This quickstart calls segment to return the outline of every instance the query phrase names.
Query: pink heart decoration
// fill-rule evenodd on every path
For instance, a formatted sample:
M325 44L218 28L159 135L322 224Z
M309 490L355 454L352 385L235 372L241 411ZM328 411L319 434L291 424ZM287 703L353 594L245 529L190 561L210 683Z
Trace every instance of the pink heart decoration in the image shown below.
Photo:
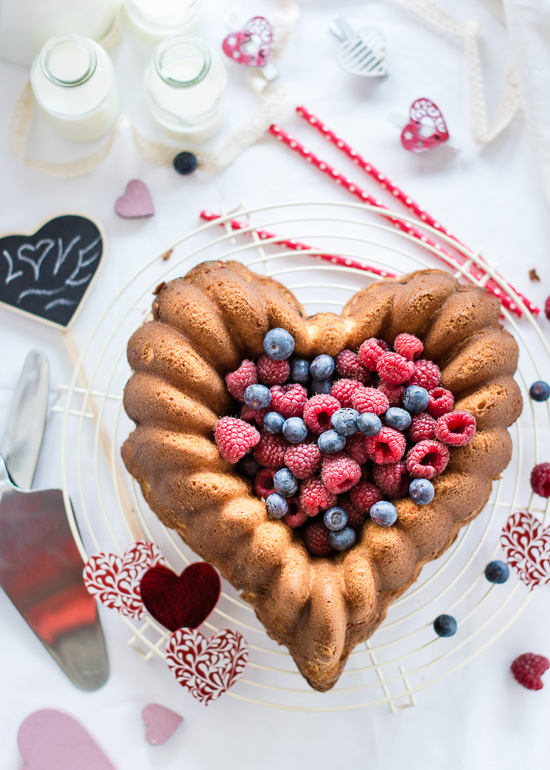
M421 153L432 149L440 145L449 139L449 132L441 111L434 102L426 98L420 98L413 102L409 111L410 121L403 129L401 135L401 142L404 148L415 153ZM426 119L434 126L430 135L424 135L422 130L426 125Z
M146 185L141 180L135 179L128 183L125 194L117 199L115 205L115 212L120 216L126 218L138 218L152 216L154 212L153 202L149 191Z
M221 45L225 54L236 63L251 67L262 67L266 65L271 53L273 38L273 27L265 17L255 16L248 21L243 30L228 34Z
M522 581L532 589L538 586L550 583L550 528L543 528L536 518L526 512L518 512L511 515L504 526L501 535L501 543L508 563L515 570Z
M142 711L142 718L147 727L146 732L146 741L152 745L160 745L166 742L173 734L182 722L183 718L175 712L159 704L154 703L146 705Z
M197 700L206 705L220 697L224 693L235 683L246 666L248 658L248 651L244 637L237 632L229 629L220 630L208 639L195 629L182 628L172 634L166 649L167 665L179 683L189 691Z
M70 715L54 709L43 709L35 712L27 717L20 726L17 737L19 749L26 763L23 767L27 770L117 770L87 729Z
M140 585L141 580L146 571L153 567L165 563L162 554L155 544L145 541L137 541L134 546L126 551L122 557L115 554L102 552L90 557L84 568L83 577L88 591L106 606L117 611L124 616L136 619L142 618L145 610L141 596Z

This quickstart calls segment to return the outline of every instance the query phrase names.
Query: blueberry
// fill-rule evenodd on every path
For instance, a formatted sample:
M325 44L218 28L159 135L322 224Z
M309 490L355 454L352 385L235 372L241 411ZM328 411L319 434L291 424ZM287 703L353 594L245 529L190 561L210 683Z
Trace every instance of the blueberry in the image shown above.
M319 436L317 444L320 451L326 454L334 454L343 450L346 444L346 438L338 433L334 430L327 430Z
M493 583L500 584L504 583L508 580L510 573L509 566L504 562L500 560L495 560L486 565L485 571L485 576L488 581Z
M316 357L312 362L310 366L310 372L313 378L317 380L328 380L334 371L335 365L334 359L330 355L323 354Z
M283 517L288 511L288 504L284 497L276 493L272 493L267 497L265 502L268 515L272 518L278 519Z
M372 505L370 509L370 517L375 523L381 526L388 527L394 524L398 517L397 510L393 504L387 501L383 500Z
M535 381L531 386L529 390L530 398L538 402L542 402L547 401L550 396L550 385L544 381Z
M411 483L409 487L409 494L412 500L418 505L424 505L428 504L433 500L435 492L432 482L426 479L416 478Z
M280 361L289 358L293 351L295 343L291 334L283 328L273 328L265 336L263 342L264 350L267 356L276 361Z
M249 478L253 478L262 467L255 459L252 455L246 455L240 459L237 466L239 471Z
M296 383L305 384L309 381L309 361L306 359L295 359L290 362L290 379Z
M347 515L343 509L339 507L332 507L324 513L324 523L327 528L328 529L335 532L343 529L346 527L348 518Z
M446 614L442 614L435 619L433 624L436 634L441 637L451 637L457 632L457 621L453 616Z
M285 418L277 412L273 411L267 413L264 417L263 426L266 432L273 434L281 433L283 426L285 422Z
M416 385L412 385L407 387L402 396L402 405L405 410L412 414L418 414L425 411L429 403L429 395L426 389Z
M197 169L198 163L196 156L192 152L184 151L176 155L173 160L173 166L177 173L183 175L188 175L192 173Z
M406 430L410 426L412 418L409 412L404 409L396 407L391 407L385 413L384 417L386 425L397 430L402 431Z
M357 422L359 415L357 411L351 408L341 408L331 415L331 425L340 435L347 436L356 433L358 429Z
M255 384L247 387L244 394L244 400L245 404L254 409L262 409L268 407L271 401L271 392L265 385Z
M342 551L349 549L356 541L356 531L350 527L345 527L344 529L330 532L328 539L330 544L335 550Z
M366 412L361 414L360 414L357 420L357 425L360 432L367 436L377 436L382 427L382 423L379 417L373 413Z
M322 394L329 394L332 386L331 380L319 380L313 379L310 386L310 390L313 395Z
M298 491L298 482L289 469L285 467L276 472L273 478L273 484L275 491L283 497L291 497Z
M306 425L303 419L299 417L291 417L285 421L282 430L283 435L286 440L293 444L297 444L301 442L306 438L308 430Z

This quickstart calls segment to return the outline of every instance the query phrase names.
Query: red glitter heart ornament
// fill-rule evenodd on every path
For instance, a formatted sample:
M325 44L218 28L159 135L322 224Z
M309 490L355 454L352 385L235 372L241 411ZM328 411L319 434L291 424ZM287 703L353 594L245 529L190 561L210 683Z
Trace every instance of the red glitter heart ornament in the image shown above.
M531 588L550 583L550 528L543 528L537 519L529 513L521 512L516 512L508 518L503 528L501 536L501 542L508 564L515 570L522 581Z
M409 111L410 121L403 129L401 135L401 142L404 148L415 153L420 153L433 149L448 140L450 136L442 112L434 102L426 98L420 98L413 102ZM430 134L422 133L431 125L432 129Z
M148 570L141 579L141 596L146 609L163 626L173 632L181 628L196 628L202 624L214 609L220 596L221 585L218 573L209 563L197 562L188 566L179 576L165 566L159 565Z
M250 67L264 67L267 63L271 52L273 40L273 27L265 17L257 16L250 19L241 31L233 32L226 36L222 44L223 51L232 61Z

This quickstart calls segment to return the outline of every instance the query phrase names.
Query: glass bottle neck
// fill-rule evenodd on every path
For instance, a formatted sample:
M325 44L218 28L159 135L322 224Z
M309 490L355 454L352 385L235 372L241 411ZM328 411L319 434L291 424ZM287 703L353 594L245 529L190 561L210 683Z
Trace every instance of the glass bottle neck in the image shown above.
M52 38L43 48L40 54L40 64L42 71L47 79L57 86L65 88L71 88L82 85L92 77L97 67L97 54L91 40L77 35L64 35Z
M163 41L157 48L154 55L154 63L157 74L166 84L175 89L185 89L195 86L205 79L210 70L212 61L210 49L207 43L201 39L191 35L182 34L172 36Z

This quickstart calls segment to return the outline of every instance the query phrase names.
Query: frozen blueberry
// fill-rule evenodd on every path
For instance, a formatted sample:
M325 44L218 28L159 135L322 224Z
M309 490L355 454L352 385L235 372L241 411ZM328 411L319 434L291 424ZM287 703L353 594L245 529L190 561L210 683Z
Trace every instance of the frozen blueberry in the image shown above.
M346 527L348 519L347 515L343 509L338 507L332 507L325 512L324 517L324 523L327 528L328 529L335 532L343 529Z
M289 358L293 351L295 343L291 334L283 328L273 328L265 336L263 342L264 350L267 356L274 360L279 361Z
M310 391L313 395L322 394L329 394L332 386L331 380L319 380L313 379L310 386Z
M542 402L547 401L550 396L550 386L547 382L543 381L535 381L531 386L529 390L530 398L538 402Z
M293 496L298 491L298 482L289 469L285 467L276 472L273 478L273 485L276 492L283 497L287 498Z
M197 169L198 163L196 156L192 152L184 151L176 155L173 160L173 167L178 174L184 175L188 175L192 173Z
M238 463L238 470L246 476L250 478L254 478L255 476L262 467L255 459L252 455L246 455L240 459Z
M451 637L457 632L457 621L453 616L446 614L442 614L435 619L433 624L436 634L441 637Z
M330 532L328 539L330 544L335 550L342 551L349 549L356 541L356 531L350 527L345 527L344 529Z
M387 501L383 500L372 505L370 509L370 517L375 523L381 526L388 527L394 524L398 516L397 510L393 504Z
M268 515L272 518L278 519L283 517L288 511L288 504L284 497L277 493L272 493L267 497L265 502Z
M407 387L402 396L402 405L405 410L412 414L418 414L426 410L429 403L429 396L428 391L424 388L416 385L412 385Z
M333 374L335 366L334 359L330 356L322 353L313 360L310 366L310 371L313 378L317 380L327 380Z
M410 426L412 419L410 413L404 409L396 407L391 407L385 413L384 417L386 425L399 431L404 431Z
M271 401L271 391L264 385L258 384L254 384L247 387L244 394L244 400L245 404L254 409L262 409L268 407Z
M485 571L485 576L488 581L493 583L500 584L504 583L508 580L510 573L509 566L504 562L500 560L495 560L486 565Z
M346 438L338 433L334 430L327 430L319 436L317 444L320 451L326 454L334 454L343 450L346 444Z
M285 422L285 418L277 412L273 411L274 412L269 412L265 415L263 423L263 427L268 433L275 434L281 433L283 426Z
M357 422L359 415L357 411L351 408L342 408L333 413L331 417L331 425L340 435L347 436L356 433L358 429Z
M307 427L303 419L299 417L291 417L286 420L283 425L282 432L285 439L291 443L296 444L300 443L306 438L308 431ZM265 425L265 418L264 423Z
M305 384L309 381L309 361L306 359L295 359L290 362L290 379L296 383Z
M376 436L382 428L382 423L379 417L373 413L366 412L359 415L357 421L357 425L360 432L367 436Z
M435 492L432 482L426 479L416 478L411 483L409 487L409 494L414 503L420 505L424 505L428 504L433 500Z

